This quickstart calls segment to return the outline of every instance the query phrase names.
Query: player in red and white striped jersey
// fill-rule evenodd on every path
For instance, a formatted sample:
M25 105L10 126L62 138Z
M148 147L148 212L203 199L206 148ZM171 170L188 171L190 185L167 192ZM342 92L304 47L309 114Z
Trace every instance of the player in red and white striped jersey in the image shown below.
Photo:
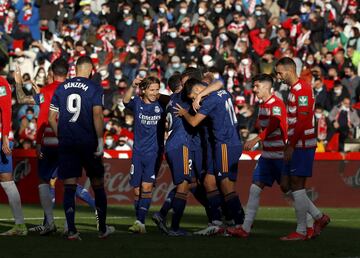
M285 147L284 152L284 159L285 163L283 171L284 177L288 179L288 184L292 192L297 220L297 227L296 231L286 236L281 238L281 240L305 240L307 232L306 215L308 211L315 220L314 227L314 232L315 236L319 234L322 229L330 222L330 218L319 210L316 207L308 197L306 193L305 185L307 177L311 177L316 145L316 139L314 127L314 106L315 102L311 86L303 80L299 79L296 73L296 63L290 58L286 57L279 60L276 66L276 74L279 79L290 87L290 92L288 98L288 142ZM287 186L282 185L283 189Z
M240 227L228 229L228 233L234 236L238 236L244 238L248 237L259 206L260 194L265 186L271 187L275 180L280 184L281 177L281 173L283 166L283 152L287 138L286 110L285 105L281 99L272 94L273 79L270 75L264 74L258 74L253 79L253 90L257 97L261 102L259 109L258 121L262 131L257 137L246 142L244 146L244 150L251 150L260 140L263 144L263 151L254 170L252 183L249 194L244 224Z
M13 180L12 173L12 158L11 151L13 143L9 137L11 129L11 113L12 115L11 106L12 106L11 99L11 87L7 81L2 77L0 77L0 183L4 190L8 198L9 204L11 208L15 222L15 226L7 232L0 234L3 235L27 235L27 229L24 223L24 219L21 207L21 202L19 193L17 188Z

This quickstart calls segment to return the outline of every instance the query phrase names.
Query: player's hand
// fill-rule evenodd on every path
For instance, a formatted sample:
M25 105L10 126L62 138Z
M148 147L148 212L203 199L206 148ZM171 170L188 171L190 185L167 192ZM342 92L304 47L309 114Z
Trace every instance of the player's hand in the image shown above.
M2 140L2 150L5 154L6 155L10 155L12 151L11 152L9 141L8 136L4 136Z
M200 103L202 98L201 97L199 93L193 102L192 105L192 106L195 112L197 112L197 110L199 110L201 106Z
M177 106L173 108L177 111L175 111L176 116L180 116L180 117L184 116L187 112L181 105L177 104Z
M250 149L251 151L260 139L258 136L253 139L248 141L244 144L244 150L250 151Z
M334 124L333 124L335 129L338 129L340 126L338 122L336 121L335 120Z
M291 160L292 158L292 154L293 156L294 149L291 145L287 144L285 147L284 152L284 160L287 162Z
M141 82L143 79L144 78L136 77L132 83L132 87L134 88L138 87Z
M14 79L17 85L18 84L22 84L23 82L21 72L19 65L16 65Z
M98 144L96 152L93 154L97 157L102 157L104 153L104 143L103 138L98 138Z
M41 150L41 146L42 145L38 144L36 146L36 152L38 159L43 159L44 157L44 156Z
M38 94L40 93L40 87L32 80L31 79L32 87L37 95Z

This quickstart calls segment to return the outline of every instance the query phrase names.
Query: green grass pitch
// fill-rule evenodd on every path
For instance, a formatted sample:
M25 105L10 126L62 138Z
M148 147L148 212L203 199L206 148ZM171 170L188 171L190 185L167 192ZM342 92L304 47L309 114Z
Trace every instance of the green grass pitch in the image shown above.
M131 206L110 206L108 212L108 224L116 226L116 233L106 240L97 239L94 213L87 207L78 205L76 213L76 223L81 234L82 240L74 242L63 239L61 235L64 221L64 215L61 207L56 207L55 216L59 218L55 221L59 228L59 233L44 238L35 233L31 233L25 237L0 237L0 258L17 257L66 257L93 257L100 258L123 257L162 258L215 257L219 258L236 257L273 257L277 258L314 257L328 257L351 258L360 257L360 209L337 209L329 208L323 210L330 215L332 220L321 236L314 240L298 242L283 242L277 239L295 229L295 216L292 208L261 208L254 226L251 237L247 240L220 236L212 237L201 237L197 236L183 237L167 237L160 234L150 219L151 213L159 208L153 206L147 220L147 235L132 235L127 233L127 228L134 222L134 213ZM206 224L206 219L202 207L187 207L181 226L191 232L203 228ZM41 223L42 212L39 206L31 206L25 205L24 210L27 226ZM2 204L0 208L0 231L6 231L13 223L9 207Z

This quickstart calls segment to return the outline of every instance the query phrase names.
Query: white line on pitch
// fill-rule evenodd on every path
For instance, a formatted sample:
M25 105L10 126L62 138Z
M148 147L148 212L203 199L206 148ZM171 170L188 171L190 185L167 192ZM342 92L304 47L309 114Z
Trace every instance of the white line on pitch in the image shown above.
M32 221L41 220L44 218L42 217L28 217L26 218L23 219L27 221ZM127 219L131 217L121 216L108 216L107 219ZM95 216L85 216L81 217L76 217L76 221L78 219L95 219ZM0 221L14 221L14 219L12 218L0 218ZM58 217L54 217L55 221L57 219L65 219L65 217L59 216Z

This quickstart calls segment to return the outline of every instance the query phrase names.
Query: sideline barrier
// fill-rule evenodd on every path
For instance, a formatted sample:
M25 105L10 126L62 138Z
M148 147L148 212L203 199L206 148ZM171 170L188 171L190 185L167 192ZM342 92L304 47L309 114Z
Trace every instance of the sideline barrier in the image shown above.
M360 207L360 153L349 153L345 155L338 153L317 153L313 171L313 177L307 182L307 192L309 196L318 206L327 207ZM113 205L126 204L132 204L133 196L131 187L128 183L130 175L129 171L131 163L131 152L125 152L109 151L104 154L105 176L105 186L108 196L108 203ZM37 162L34 150L14 150L13 156L14 164L14 177L17 182L21 197L23 203L39 203L38 190L37 167ZM259 152L244 152L239 162L239 171L237 189L243 204L247 204L248 192L251 182L253 169L260 154ZM164 161L158 175L158 180L153 195L153 204L162 204L166 196L167 192L173 188L170 171L166 161ZM288 206L288 201L283 196L276 184L273 188L266 189L262 194L261 205L268 206ZM62 199L62 191L61 182L57 182L56 202L60 203ZM89 181L84 176L81 181L87 189L90 186ZM6 202L6 198L2 189L0 192L0 203ZM188 203L191 205L198 205L192 196Z

